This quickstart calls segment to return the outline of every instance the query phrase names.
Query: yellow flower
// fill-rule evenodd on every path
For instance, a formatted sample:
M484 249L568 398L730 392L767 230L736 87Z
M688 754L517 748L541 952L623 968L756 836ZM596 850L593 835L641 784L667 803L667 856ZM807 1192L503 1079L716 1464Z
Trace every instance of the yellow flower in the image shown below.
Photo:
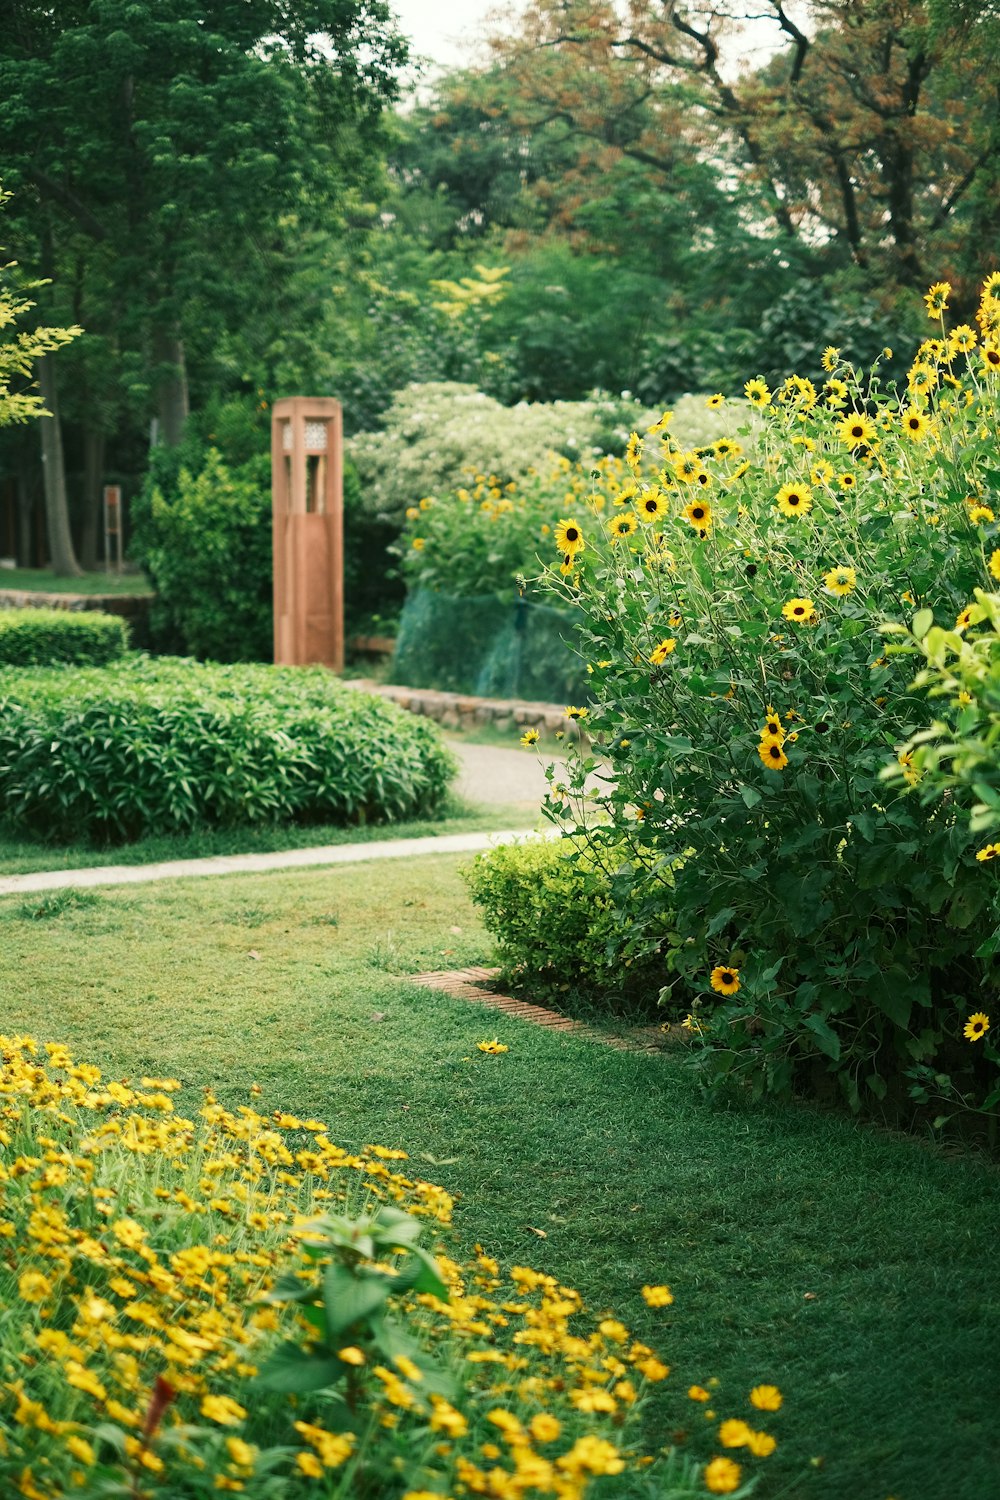
M595 1476L618 1474L624 1470L625 1464L614 1445L604 1439L589 1435L577 1439L570 1451L557 1460L557 1467L569 1474L589 1473Z
M995 520L995 515L993 511L990 507L979 504L975 504L970 507L968 512L970 523L975 525L985 523L993 523Z
M324 1474L324 1469L318 1457L313 1452L300 1452L296 1458L296 1464L300 1473L307 1477L318 1479L322 1478Z
M839 476L838 482L841 488L845 490L853 488L856 483L856 478L853 473L848 472Z
M926 437L930 429L930 422L918 408L908 408L901 416L901 428L904 436L912 440L919 441Z
M897 762L902 770L904 779L909 786L914 786L919 782L921 774L913 764L913 756L911 752L902 751L897 756Z
M89 1466L93 1465L96 1460L95 1450L89 1442L76 1434L72 1434L66 1438L66 1446L68 1450L75 1458Z
M988 563L989 571L994 578L1000 581L1000 549L996 549L992 553Z
M669 502L667 497L661 490L653 488L644 492L635 503L635 509L641 519L648 523L655 521L665 514L669 507Z
M746 1445L751 1453L757 1457L768 1457L777 1449L777 1443L774 1437L766 1433L751 1430Z
M531 1433L535 1440L540 1443L547 1443L555 1441L561 1434L561 1422L554 1416L544 1411L535 1415L529 1424Z
M719 393L715 393L706 399L705 405L710 408L718 408L723 404L725 399L723 394Z
M464 1415L443 1398L437 1395L432 1395L432 1414L430 1420L431 1431L442 1431L452 1438L460 1438L468 1431L468 1423Z
M963 1029L963 1034L969 1041L976 1041L981 1039L990 1028L990 1017L981 1011L970 1015Z
M509 1050L507 1045L499 1043L497 1039L485 1040L477 1043L477 1050L493 1055L505 1053Z
M824 584L828 591L837 596L844 596L851 592L856 585L856 573L854 569L845 565L830 569L824 576Z
M585 546L583 535L577 522L573 519L560 519L555 529L554 536L555 543L559 551L571 558Z
M670 655L675 649L677 644L675 638L665 638L650 652L650 662L654 665L659 665L663 663L668 655Z
M740 990L739 970L731 966L718 966L711 971L710 980L711 988L718 993L728 996L736 993Z
M566 717L572 720L580 721L586 717L588 713L587 707L567 706L564 712Z
M43 1273L33 1270L29 1270L22 1273L18 1282L18 1288L20 1297L23 1301L31 1303L44 1301L50 1294L52 1290L52 1283Z
M789 763L784 753L781 743L775 740L762 741L758 749L759 756L764 765L775 770L783 770Z
M806 514L812 505L811 491L807 485L791 483L781 487L776 498L777 507L784 516L790 518Z
M411 506L406 509L405 515L408 520L414 520L418 518L420 514L419 507Z
M729 1419L721 1424L719 1431L719 1439L724 1447L735 1447L746 1446L750 1438L751 1430L746 1422L740 1419Z
M613 543L634 533L637 528L637 519L634 513L630 511L624 511L612 517L607 527Z
M931 318L937 318L947 310L948 303L947 301L952 289L949 282L940 282L932 285L924 297L928 314Z
M1000 858L1000 844L996 843L989 843L977 852L976 857L977 861L985 863Z
M573 1390L570 1394L571 1402L577 1410L586 1413L603 1413L613 1415L617 1410L617 1404L609 1392L601 1388L595 1389L586 1388Z
M413 550L420 551L426 547L426 539L419 537L414 537L411 541L411 547Z
M758 1410L773 1412L779 1410L783 1402L783 1397L779 1388L769 1384L761 1384L751 1389L749 1396L750 1403Z
M827 346L824 350L821 357L821 366L825 372L830 373L836 368L840 361L840 349L834 346Z
M247 1410L229 1396L207 1394L202 1398L200 1409L203 1416L222 1425L234 1425L247 1417Z
M814 623L817 617L814 602L809 598L792 598L782 608L782 613L785 618L794 623L803 624Z
M654 1356L650 1355L644 1358L635 1361L635 1366L646 1379L654 1383L664 1379L669 1375L669 1368Z
M693 1385L688 1389L687 1396L692 1400L703 1403L708 1402L711 1398L709 1392L699 1385Z
M852 450L863 444L870 444L876 436L876 430L873 424L864 414L854 413L842 419L837 428L839 438L844 445Z
M539 733L537 729L529 728L524 731L520 738L520 744L526 748L530 748L539 742Z
M707 531L712 525L712 513L710 505L703 501L697 501L687 505L682 514L691 526L700 531Z
M821 486L830 482L834 475L833 466L826 460L821 460L814 465L810 473L810 479L814 485Z
M967 628L970 624L974 623L973 618L973 614L976 607L972 605L968 605L959 614L956 620L956 630L960 632Z
M674 1300L673 1296L668 1287L664 1285L644 1285L640 1291L647 1305L654 1308L664 1307L672 1304Z
M769 388L762 378L756 377L746 383L744 387L744 395L750 403L760 408L770 405L772 398Z
M705 1486L712 1494L725 1494L730 1493L739 1487L741 1476L740 1466L730 1459L723 1457L716 1457L704 1468L703 1475Z
M252 1468L255 1462L257 1451L254 1446L235 1436L228 1436L225 1441L226 1448L233 1463L244 1468Z

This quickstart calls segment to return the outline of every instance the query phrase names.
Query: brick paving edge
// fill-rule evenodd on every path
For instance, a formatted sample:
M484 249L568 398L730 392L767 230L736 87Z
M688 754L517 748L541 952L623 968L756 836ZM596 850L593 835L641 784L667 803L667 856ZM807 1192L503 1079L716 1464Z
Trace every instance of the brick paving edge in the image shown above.
M650 1054L663 1051L670 1045L670 1034L657 1027L631 1028L622 1036L605 1033L551 1009L485 988L501 971L479 966L473 966L462 970L433 971L401 977L406 982L476 1004L495 1009L520 1020L620 1050Z

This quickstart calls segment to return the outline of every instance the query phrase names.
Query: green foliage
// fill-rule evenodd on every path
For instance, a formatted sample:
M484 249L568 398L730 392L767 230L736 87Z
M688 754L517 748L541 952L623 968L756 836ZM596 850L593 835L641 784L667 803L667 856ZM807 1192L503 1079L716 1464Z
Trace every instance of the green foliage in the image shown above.
M474 902L482 909L484 923L494 937L505 973L532 993L565 997L567 993L610 1007L622 1001L654 1002L663 963L644 943L637 949L633 935L620 925L612 890L621 863L630 857L627 849L616 851L613 845L597 849L577 840L534 840L501 845L477 858L464 874ZM661 912L661 938L670 925L669 909Z
M155 640L161 645L175 645L197 657L225 661L269 660L273 650L271 501L269 463L263 455L231 470L215 448L209 447L199 468L180 467L173 488L160 487L152 476L147 499L139 506L131 553L147 572L157 595L150 617Z
M970 843L968 821L953 802L922 803L907 744L933 717L926 697L913 691L906 659L886 656L882 622L910 608L972 629L983 614L968 602L986 577L984 548L993 545L999 476L995 453L1000 296L991 282L980 310L984 349L968 327L921 344L904 394L884 393L878 368L862 376L828 349L826 390L793 376L774 394L759 380L747 386L766 414L754 460L703 453L700 483L673 438L633 461L639 493L581 515L582 541L565 572L550 568L550 587L579 609L582 649L593 668L589 731L607 746L615 772L587 835L595 849L626 843L632 866L613 883L620 919L652 942L666 902L662 871L677 868L670 894L677 938L663 958L674 976L663 1003L693 1002L710 1077L743 1076L759 1091L788 1091L798 1081L839 1089L854 1108L865 1098L900 1103L904 1077L918 1066L954 1073L965 1096L996 1100L994 1069L962 1036L969 1011L986 1005L999 976L980 948L982 929L996 919L997 890ZM589 824L582 764L568 793L552 790L551 814ZM895 760L895 783L881 774Z
M115 841L212 825L233 826L252 823L381 821L428 813L440 804L456 766L433 725L382 700L345 689L326 669L206 666L183 660L133 658L111 667L67 673L10 669L0 674L0 793L5 821L13 828L59 840L74 838Z
M127 624L120 617L93 611L24 608L0 611L0 666L104 665L124 656L129 644Z
M0 428L28 421L45 413L41 397L30 389L33 383L35 361L41 356L56 351L78 337L82 331L79 327L61 328L42 327L16 332L11 331L16 322L36 305L24 293L37 290L43 283L13 284L12 273L16 271L16 262L0 263L0 394ZM4 208L11 195L0 189L0 211Z

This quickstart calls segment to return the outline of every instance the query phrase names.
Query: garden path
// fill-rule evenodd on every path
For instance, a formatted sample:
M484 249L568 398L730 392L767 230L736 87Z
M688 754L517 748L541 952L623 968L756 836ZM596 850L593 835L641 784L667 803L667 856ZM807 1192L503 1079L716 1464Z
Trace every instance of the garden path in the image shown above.
M446 736L462 767L453 790L466 801L486 807L502 805L508 818L512 808L523 809L524 816L516 829L385 840L377 843L326 846L266 853L217 856L143 864L56 870L0 877L0 896L49 890L147 882L165 879L247 873L411 857L435 853L474 853L528 832L537 821L547 782L538 758L521 749L468 744L457 736Z

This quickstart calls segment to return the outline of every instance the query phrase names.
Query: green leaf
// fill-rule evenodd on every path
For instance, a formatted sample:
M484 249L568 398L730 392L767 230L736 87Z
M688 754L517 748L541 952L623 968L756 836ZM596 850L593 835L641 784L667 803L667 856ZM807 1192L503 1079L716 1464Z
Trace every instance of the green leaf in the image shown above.
M751 809L757 805L762 800L761 793L755 789L745 785L740 785L740 795L747 808Z
M286 1394L299 1394L322 1389L335 1384L345 1376L345 1366L338 1358L323 1354L310 1354L292 1341L285 1341L275 1351L256 1377L257 1381L268 1390Z
M812 1014L805 1017L804 1022L805 1027L812 1033L820 1050L834 1061L838 1061L841 1054L841 1045L839 1037L822 1017L816 1014Z
M922 639L934 624L933 611L925 608L917 611L913 617L911 627L913 635L918 639Z
M327 1338L332 1342L346 1329L368 1318L385 1303L392 1290L393 1280L382 1273L352 1270L342 1265L334 1264L327 1268L323 1278L323 1294L327 1317Z

